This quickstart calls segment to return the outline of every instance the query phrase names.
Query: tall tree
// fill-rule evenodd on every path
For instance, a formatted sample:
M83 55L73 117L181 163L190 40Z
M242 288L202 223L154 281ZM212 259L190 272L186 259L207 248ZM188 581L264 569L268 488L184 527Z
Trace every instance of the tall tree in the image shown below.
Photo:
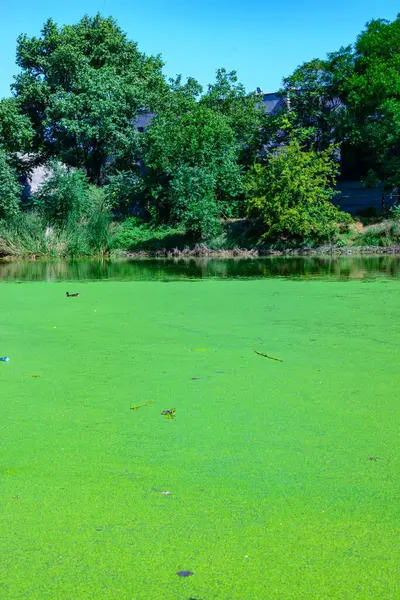
M382 181L387 188L400 185L400 15L392 22L381 20L374 20L368 23L365 30L358 37L353 53L354 69L350 76L342 79L339 86L346 106L347 127L350 143L359 150L367 177L371 181Z
M136 43L130 41L112 18L103 18L98 14L94 18L86 16L76 25L59 27L50 19L45 24L39 37L28 38L25 34L18 38L17 63L21 70L13 86L14 92L26 115L30 117L35 130L34 147L48 156L56 155L69 164L85 168L92 181L99 181L109 157L124 155L135 142L131 129L138 114L144 111L156 110L166 86L162 73L162 62L160 57L149 57L139 52Z
M217 70L215 83L209 85L207 91L201 98L201 104L224 116L227 120L235 134L236 140L240 148L239 159L242 164L247 165L252 164L262 144L262 134L265 117L265 111L259 97L253 93L248 94L243 86L238 80L236 71L229 72L222 68Z
M146 181L150 203L153 207L155 217L162 220L168 220L172 214L181 214L181 211L174 211L173 205L177 200L178 190L182 191L185 185L196 191L196 197L210 185L210 190L204 192L208 199L214 198L219 214L233 215L237 210L237 204L241 191L242 179L240 166L238 160L239 148L234 131L226 117L199 102L193 102L189 108L185 97L185 111L165 112L154 119L152 125L144 135L144 158L146 166ZM179 184L172 186L173 179L179 175ZM190 182L191 174L196 180ZM188 193L183 194L186 198Z

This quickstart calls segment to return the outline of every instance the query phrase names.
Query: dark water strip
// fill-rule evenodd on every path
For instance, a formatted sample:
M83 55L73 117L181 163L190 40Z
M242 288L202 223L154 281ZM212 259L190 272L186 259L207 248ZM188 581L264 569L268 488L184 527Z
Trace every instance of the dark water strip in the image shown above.
M212 279L245 279L282 278L312 280L310 279L342 281L353 280L368 281L378 279L400 279L400 256L363 256L361 257L277 257L247 259L206 259L202 258L178 259L105 260L45 261L0 261L0 281L94 281L103 280L126 281L168 281Z

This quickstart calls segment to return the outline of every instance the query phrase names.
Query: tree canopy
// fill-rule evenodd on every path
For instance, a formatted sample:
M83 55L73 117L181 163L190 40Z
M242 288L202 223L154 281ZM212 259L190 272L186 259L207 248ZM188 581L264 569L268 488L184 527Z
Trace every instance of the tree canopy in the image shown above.
M71 215L86 219L99 205L110 207L120 216L135 212L152 223L182 227L196 240L218 232L221 220L257 215L267 235L322 237L332 231L340 216L329 202L333 198L335 177L364 180L366 184L382 182L388 190L400 184L400 16L392 22L377 19L368 23L353 45L302 64L283 80L282 95L286 100L279 112L267 116L261 95L247 92L234 71L218 68L215 80L204 89L194 77L166 79L161 57L144 55L111 17L85 16L75 25L59 26L49 18L36 38L21 34L17 42L17 62L19 71L12 86L13 97L0 100L0 199L3 218L19 210L19 186L16 168L20 155L26 153L38 163L53 164L54 174L32 203L50 222L70 222ZM92 183L101 189L107 205L98 204Z
M45 23L40 37L19 36L17 46L17 63L21 70L13 85L14 93L25 114L30 118L35 132L34 148L48 156L57 156L69 165L84 168L92 181L99 183L106 166L108 158L119 155L134 136L132 132L135 119L140 112L157 109L157 101L165 88L161 57L149 57L140 52L134 42L130 41L112 18L105 18L97 14L94 18L86 16L76 25L59 27L50 19Z

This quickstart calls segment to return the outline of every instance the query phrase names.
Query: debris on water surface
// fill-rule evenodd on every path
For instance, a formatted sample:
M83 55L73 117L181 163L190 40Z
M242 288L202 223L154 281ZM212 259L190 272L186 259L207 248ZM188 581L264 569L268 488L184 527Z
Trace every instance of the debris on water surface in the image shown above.
M263 353L256 351L255 352L256 354L266 358L280 362L282 362L283 364L284 361L278 358L273 357Z
M165 495L171 495L173 494L169 491L160 491L160 494Z
M381 459L378 457L369 457L368 460L371 461L377 461Z
M174 408L170 409L164 410L160 413L166 418L164 419L170 420L175 418L176 409Z
M0 357L0 361L3 362L10 362L10 358L7 356L3 356L5 357Z
M32 378L40 378L40 375L32 375Z
M193 576L194 574L193 572L185 570L177 572L177 575L180 577L186 577Z
M130 407L130 410L134 411L139 409L143 407L149 406L150 405L155 404L155 401L151 400L153 401L149 401L141 405L137 405Z

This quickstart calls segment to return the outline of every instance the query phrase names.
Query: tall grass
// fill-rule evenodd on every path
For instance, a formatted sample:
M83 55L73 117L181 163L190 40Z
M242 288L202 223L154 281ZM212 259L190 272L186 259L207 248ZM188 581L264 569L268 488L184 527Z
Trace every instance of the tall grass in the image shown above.
M367 226L357 236L354 241L354 245L367 246L372 246L385 247L400 244L400 222L397 217L394 219L389 219L376 224Z
M110 216L107 211L95 210L88 217L75 221L71 219L65 225L49 226L45 218L35 212L21 213L10 219L0 221L0 255L24 258L56 257L71 258L97 256L105 256L109 254L114 242L114 234Z

